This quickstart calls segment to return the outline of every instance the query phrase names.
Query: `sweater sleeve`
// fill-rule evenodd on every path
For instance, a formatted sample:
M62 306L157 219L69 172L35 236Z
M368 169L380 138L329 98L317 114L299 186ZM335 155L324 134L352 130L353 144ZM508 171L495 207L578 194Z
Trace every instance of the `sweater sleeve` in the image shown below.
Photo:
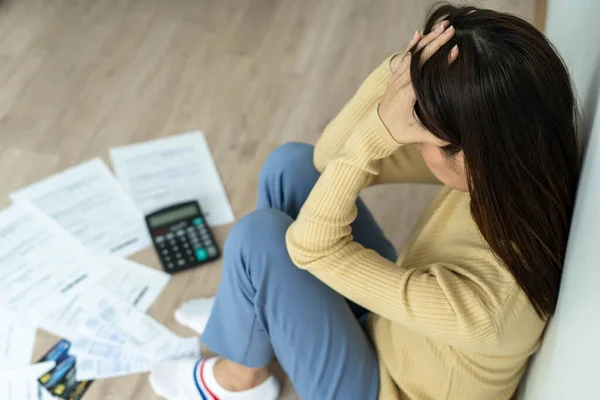
M287 231L286 240L289 253L294 263L300 268L308 270L320 280L350 300L385 318L430 336L445 340L464 340L486 342L493 339L494 331L491 317L482 307L470 282L459 274L460 269L449 265L438 264L409 269L391 262L372 250L366 249L353 240L351 224L357 215L356 200L361 190L380 174L382 160L402 147L391 136L379 118L376 104L355 127L338 155L328 163L301 210L297 219Z
M378 104L386 89L391 76L390 62L394 55L391 55L367 77L355 94L339 113L327 126L316 144L314 154L314 165L322 173L327 164L340 153L352 129L364 115L366 111ZM420 153L414 145L407 145L396 149L381 160L379 174L371 179L370 185L399 182L439 183L427 167Z

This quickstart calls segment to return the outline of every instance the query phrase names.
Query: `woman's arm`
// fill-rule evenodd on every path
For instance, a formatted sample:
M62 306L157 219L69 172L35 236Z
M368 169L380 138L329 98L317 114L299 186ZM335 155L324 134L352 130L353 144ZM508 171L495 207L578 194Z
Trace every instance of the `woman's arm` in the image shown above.
M287 231L287 245L291 258L298 267L308 270L326 284L347 298L385 318L404 325L429 336L454 341L459 340L486 342L494 339L494 331L491 319L482 307L475 294L475 288L455 271L461 270L450 265L435 264L416 270L397 265L378 255L375 251L366 249L353 240L351 225L357 214L356 200L361 190L377 177L381 170L381 161L402 147L391 136L381 121L375 105L356 126L336 158L329 162L305 203L297 219Z
M392 75L390 63L394 55L384 59L382 64L372 72L362 84L356 93L333 120L327 126L316 144L314 154L314 165L321 173L330 161L338 156L354 126L358 123L367 110L372 109L380 100L386 89ZM378 184L400 182L439 183L427 167L422 158L420 153L414 145L407 145L397 149L380 161L380 171L370 184L374 185Z

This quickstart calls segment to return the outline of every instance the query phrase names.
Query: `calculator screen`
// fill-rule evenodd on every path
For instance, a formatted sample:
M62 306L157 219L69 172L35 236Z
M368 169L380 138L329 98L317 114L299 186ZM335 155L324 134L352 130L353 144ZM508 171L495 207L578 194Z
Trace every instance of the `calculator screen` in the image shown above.
M168 224L172 222L187 218L194 216L198 214L198 210L194 204L186 206L159 214L153 216L149 218L148 222L151 228L154 228Z

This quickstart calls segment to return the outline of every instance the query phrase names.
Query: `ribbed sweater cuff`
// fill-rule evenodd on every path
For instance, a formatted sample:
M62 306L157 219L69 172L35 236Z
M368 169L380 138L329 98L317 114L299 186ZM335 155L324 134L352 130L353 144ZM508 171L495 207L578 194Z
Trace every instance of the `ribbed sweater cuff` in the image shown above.
M361 159L365 161L382 159L388 156L394 152L401 146L391 135L381 120L378 113L378 104L376 104L365 116L347 142L347 149L349 153L356 155Z

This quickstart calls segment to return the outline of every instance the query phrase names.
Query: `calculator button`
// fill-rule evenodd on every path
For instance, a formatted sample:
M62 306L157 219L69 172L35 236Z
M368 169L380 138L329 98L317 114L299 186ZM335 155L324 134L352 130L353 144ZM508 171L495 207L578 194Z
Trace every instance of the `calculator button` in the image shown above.
M197 226L203 224L204 222L203 218L199 217L193 220L193 224Z
M177 264L180 266L182 266L186 264L185 260L181 259L177 261Z
M195 227L191 226L190 225L187 229L188 232L191 232L195 230Z
M183 243L182 245L184 249L188 249L189 248L189 244L186 242L187 243Z
M162 252L163 255L166 255L170 252L166 249L163 249Z
M173 252L174 251L176 251L180 248L176 245L172 247Z
M181 254L179 253L177 253L176 252L175 257L179 259L180 257L181 259Z
M196 249L195 254L197 260L200 261L204 261L207 259L208 255L206 249L202 248L198 248L200 249Z
M216 255L217 253L216 248L214 246L210 246L209 248L208 246L207 252L208 250L208 255L211 256L211 257Z
M169 240L174 238L174 234L172 233L168 233L166 236L167 240L168 238Z
M163 243L165 239L164 236L157 236L155 239L155 243Z
M168 269L172 269L174 266L174 264L173 263L170 263L166 264L166 265Z
M186 254L188 255L192 255L192 251L190 250L186 250Z
M167 256L164 257L164 258L166 262L170 262L171 261L171 257Z
M170 240L169 243L172 247L173 246L176 244L176 241L174 240Z
M183 236L185 235L185 231L182 229L181 229L177 231L176 234L178 236Z
M192 263L196 261L194 257L189 257L188 261L189 259L189 263L190 261Z

